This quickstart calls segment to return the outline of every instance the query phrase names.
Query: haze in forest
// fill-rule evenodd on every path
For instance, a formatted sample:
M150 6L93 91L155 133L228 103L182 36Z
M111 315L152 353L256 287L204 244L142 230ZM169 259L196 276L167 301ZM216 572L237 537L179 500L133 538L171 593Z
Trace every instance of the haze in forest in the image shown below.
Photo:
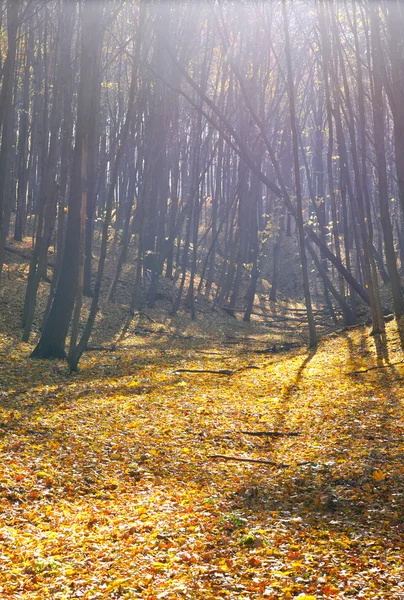
M402 370L404 361L404 4L401 0L209 1L111 0L0 0L0 600L179 600L318 600L322 598L403 599L403 431Z
M315 347L318 339L312 303L325 305L331 318L350 326L368 314L374 334L384 333L384 316L393 311L400 328L404 308L401 275L403 251L404 201L402 6L400 2L117 2L7 1L2 3L0 195L1 230L0 265L12 239L31 248L22 320L24 342L32 339L38 292L42 279L50 278L50 288L33 357L65 357L67 339L70 335L69 363L74 370L92 334L101 298L113 303L123 271L130 289L129 313L155 304L161 282L172 281L170 314L185 306L196 319L196 302L201 294L235 317L242 310L244 321L250 321L256 296L268 282L266 294L272 303L278 299L280 277L299 282L292 294L286 284L285 293L305 302L308 345ZM83 298L91 298L83 326ZM46 273L50 256L55 257L51 274ZM108 280L104 277L105 264L113 271Z

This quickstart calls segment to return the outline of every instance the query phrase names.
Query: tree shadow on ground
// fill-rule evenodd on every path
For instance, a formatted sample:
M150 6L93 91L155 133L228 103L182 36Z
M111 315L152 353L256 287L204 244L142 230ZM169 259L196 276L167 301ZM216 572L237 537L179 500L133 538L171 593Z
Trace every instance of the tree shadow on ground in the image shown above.
M171 372L183 357L183 344L171 345L170 365L167 361L167 337L150 343L151 352L135 365L125 362L119 367L106 355L96 369L86 362L81 373L71 378L63 378L51 369L49 363L38 363L38 386L45 370L48 374L34 411L36 416L48 416L60 409L63 400L66 415L55 428L37 422L24 429L19 422L11 438L13 455L20 461L24 449L28 457L36 455L44 465L53 460L52 445L60 444L60 488L47 480L35 501L57 506L61 499L73 509L78 501L108 504L115 485L132 504L152 495L155 489L167 494L173 489L178 490L178 512L184 511L180 501L198 491L202 497L215 503L215 549L230 544L238 545L241 553L250 551L239 545L244 535L266 536L274 548L286 543L304 544L311 537L323 540L324 545L312 560L331 552L332 556L346 555L353 560L371 559L373 546L389 549L402 547L398 502L392 507L392 485L388 475L385 481L377 482L371 477L375 470L386 471L386 463L395 464L398 459L394 416L399 408L399 399L395 396L374 398L371 388L364 388L363 398L344 406L343 418L346 423L346 437L323 457L306 465L279 469L259 465L217 464L207 457L213 435L229 426L230 411L225 412L220 396L221 389L232 390L232 378L209 375L204 382L204 395L212 397L212 406L207 401L199 406L194 377L202 375L178 376ZM273 410L272 418L278 429L287 429L293 403L303 401L306 370L317 354L312 351L305 355L292 355L297 362L281 394L279 405ZM26 496L30 489L30 480L19 482L5 491L7 510L29 505ZM363 366L359 355L373 342L362 336L358 343L346 338L350 358L347 368ZM100 422L91 421L92 406L85 407L86 394L98 394L104 406ZM178 402L177 415L181 425L174 441L171 434L168 407L171 402ZM397 372L383 369L370 374L386 387ZM60 400L51 387L55 374L59 386L70 390L68 399ZM244 519L242 528L229 526L227 516L233 513ZM74 429L71 424L77 416L90 417L88 425ZM217 416L209 428L203 421L203 413L212 409ZM231 449L255 449L236 438ZM211 340L203 340L198 347L205 350L213 349ZM208 509L195 498L196 514ZM350 465L350 443L355 445L355 461ZM255 375L252 370L241 375L247 382ZM152 371L168 379L153 382ZM248 422L256 416L242 415L238 420ZM132 385L130 377L139 378L139 389ZM347 464L341 472L336 468L341 461ZM398 487L403 483L396 477L393 484ZM74 442L80 452L69 450ZM119 351L120 361L124 361L124 351ZM111 371L105 378L105 366ZM18 405L23 412L23 401ZM101 435L105 426L107 435Z
M402 493L395 494L392 490L402 490L403 478L400 470L403 433L397 426L397 418L403 409L400 398L391 391L391 381L401 377L395 368L391 367L372 372L371 376L387 391L385 395L376 397L371 385L364 389L363 398L344 404L343 416L346 436L321 460L321 464L312 464L285 471L282 479L272 469L254 465L254 471L246 469L243 483L233 494L234 509L253 513L260 510L279 511L286 516L286 527L289 518L298 516L301 520L298 526L293 522L292 527L302 532L309 522L310 527L326 528L336 533L352 536L352 531L360 538L373 537L383 545L387 535L399 543L402 526ZM368 353L368 344L375 344L377 364L383 366L389 360L384 339L371 341L364 333L356 345L346 334L346 342L349 349L349 367L357 368L363 365L360 356ZM309 354L299 368L295 379L287 388L284 397L287 403L283 406L281 424L287 423L288 403L301 379L304 369L314 356ZM346 463L340 475L336 467L342 462ZM269 485L265 474L271 474ZM351 451L353 459L350 464Z

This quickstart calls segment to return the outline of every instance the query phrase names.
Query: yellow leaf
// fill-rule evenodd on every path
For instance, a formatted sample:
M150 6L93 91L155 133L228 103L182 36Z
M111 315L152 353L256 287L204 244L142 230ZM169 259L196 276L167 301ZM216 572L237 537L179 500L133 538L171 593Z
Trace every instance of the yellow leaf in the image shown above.
M118 579L113 582L106 588L105 592L108 593L120 587L128 581L125 579Z
M39 471L38 473L37 471L37 477L40 478L45 478L49 477L49 474L47 472L43 471Z
M372 479L373 477L374 481L379 482L383 481L387 476L387 474L380 470L376 470L372 475Z
M220 570L224 572L228 572L229 571L229 567L226 561L225 560L221 560L218 566Z

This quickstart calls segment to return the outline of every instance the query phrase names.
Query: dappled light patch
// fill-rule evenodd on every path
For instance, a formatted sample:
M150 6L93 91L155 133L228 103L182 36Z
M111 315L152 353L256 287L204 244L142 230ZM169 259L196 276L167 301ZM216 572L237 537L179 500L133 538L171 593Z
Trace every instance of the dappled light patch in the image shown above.
M67 378L63 364L27 360L27 345L18 345L2 358L4 368L12 352L17 369L3 369L0 416L1 472L0 494L3 510L0 530L3 568L0 593L6 598L52 599L75 598L322 598L327 597L400 598L402 578L403 441L402 366L388 366L401 358L401 350L379 359L374 341L362 328L322 342L315 353L296 349L270 356L254 354L255 369L242 369L251 362L241 343L223 349L222 343L182 341L175 338L155 342L152 350L140 344L98 355L85 354L81 372ZM211 454L275 462L286 466L210 459ZM231 369L232 375L204 374L197 371ZM389 326L389 348L396 348L394 325ZM177 374L179 352L183 357L180 368L189 370ZM386 368L351 374L378 365Z

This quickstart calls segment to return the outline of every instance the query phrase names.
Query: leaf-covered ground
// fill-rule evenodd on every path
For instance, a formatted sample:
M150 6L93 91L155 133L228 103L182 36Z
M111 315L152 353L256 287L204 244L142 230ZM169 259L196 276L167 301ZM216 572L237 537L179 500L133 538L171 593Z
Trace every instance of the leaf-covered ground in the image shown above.
M284 353L256 353L266 345L251 338L232 344L203 335L193 341L153 332L128 338L115 352L94 352L84 355L79 375L67 376L64 363L28 360L29 347L3 336L0 351L0 507L0 599L44 600L117 598L138 599L236 599L404 598L403 543L403 480L404 432L402 385L404 362L393 324L389 324L389 353L364 329L351 330L323 341L314 354L298 348ZM272 461L285 466L227 461L214 455ZM181 372L177 369L230 370L233 374ZM274 431L284 435L272 437L251 436L242 432Z

